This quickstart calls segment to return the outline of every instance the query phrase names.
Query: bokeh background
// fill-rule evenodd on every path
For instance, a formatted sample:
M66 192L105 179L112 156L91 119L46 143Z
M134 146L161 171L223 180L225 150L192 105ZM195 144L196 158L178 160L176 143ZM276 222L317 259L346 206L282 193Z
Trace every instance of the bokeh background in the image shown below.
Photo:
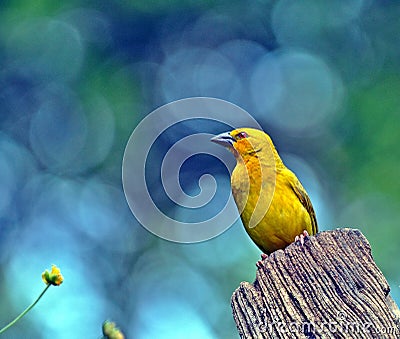
M52 288L28 316L6 333L4 338L99 338L104 319L115 320L128 338L204 338L235 338L237 334L230 310L230 296L241 281L253 281L260 252L247 237L239 221L220 236L199 244L177 244L160 239L143 229L130 212L122 190L121 167L124 148L135 126L155 108L177 99L193 96L208 96L228 100L247 110L273 138L284 160L298 175L311 196L321 230L347 226L361 229L371 243L374 258L390 283L393 297L400 303L400 241L399 122L400 118L400 3L391 0L277 1L73 1L65 2L8 0L0 4L0 323L6 324L34 299L44 287L40 277L42 271L53 263L60 267L66 281L61 287ZM183 219L188 212L164 199L157 178L158 166L169 144L193 132L223 133L225 127L215 122L201 122L188 128L177 125L155 144L147 165L155 176L149 186L160 208ZM227 186L227 171L207 156L200 156L182 166L182 184L195 195L201 173L219 173L222 188Z

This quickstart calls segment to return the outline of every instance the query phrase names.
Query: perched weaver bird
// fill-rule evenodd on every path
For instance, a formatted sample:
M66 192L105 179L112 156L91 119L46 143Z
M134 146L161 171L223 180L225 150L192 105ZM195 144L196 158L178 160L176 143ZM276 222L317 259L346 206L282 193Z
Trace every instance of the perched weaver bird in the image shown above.
M308 195L295 174L284 165L269 136L261 130L249 128L239 128L227 133L223 133L212 138L211 141L226 147L233 153L237 161L231 177L232 193L240 214L241 219L248 234L255 243L264 253L269 254L276 250L285 248L294 241L300 240L303 245L305 236L316 234L318 230L315 213Z

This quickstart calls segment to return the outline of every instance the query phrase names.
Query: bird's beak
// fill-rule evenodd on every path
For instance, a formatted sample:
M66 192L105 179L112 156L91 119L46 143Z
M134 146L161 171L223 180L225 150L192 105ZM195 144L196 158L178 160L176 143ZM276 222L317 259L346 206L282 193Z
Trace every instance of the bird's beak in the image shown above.
M229 132L225 132L211 138L211 141L221 145L228 148L233 148L233 145L236 140L231 136Z

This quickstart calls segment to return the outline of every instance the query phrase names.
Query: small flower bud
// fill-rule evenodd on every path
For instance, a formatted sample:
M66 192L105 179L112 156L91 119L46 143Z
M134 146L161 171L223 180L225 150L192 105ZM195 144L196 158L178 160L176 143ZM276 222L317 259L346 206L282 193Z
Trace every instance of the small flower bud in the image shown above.
M104 338L109 339L123 339L125 338L122 332L117 328L115 323L110 321L105 321L102 327Z
M55 286L59 286L63 281L64 279L58 267L54 265L52 265L51 271L45 270L42 274L42 279L44 283L48 285L50 284Z

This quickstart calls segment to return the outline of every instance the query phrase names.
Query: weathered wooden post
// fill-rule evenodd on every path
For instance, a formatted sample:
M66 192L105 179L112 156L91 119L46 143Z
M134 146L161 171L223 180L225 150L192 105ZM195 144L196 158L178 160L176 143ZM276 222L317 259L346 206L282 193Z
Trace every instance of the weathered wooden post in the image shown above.
M285 249L276 251L263 261L256 273L256 281L252 284L243 281L232 297L231 303L233 314L241 338L400 338L400 311L389 294L390 288L385 278L373 260L369 243L360 231L351 229L339 229L323 232L307 239L302 247L298 244L292 244Z

